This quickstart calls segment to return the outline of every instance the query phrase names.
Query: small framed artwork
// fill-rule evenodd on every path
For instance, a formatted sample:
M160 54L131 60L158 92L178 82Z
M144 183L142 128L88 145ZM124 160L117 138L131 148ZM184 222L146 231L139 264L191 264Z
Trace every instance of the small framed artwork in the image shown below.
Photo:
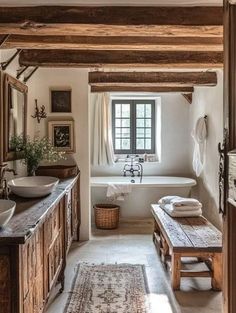
M49 120L48 123L48 135L54 147L58 149L59 151L63 151L67 153L73 153L75 152L75 148L74 127L74 121L72 120Z
M54 113L71 113L71 89L50 89L51 103L51 112Z

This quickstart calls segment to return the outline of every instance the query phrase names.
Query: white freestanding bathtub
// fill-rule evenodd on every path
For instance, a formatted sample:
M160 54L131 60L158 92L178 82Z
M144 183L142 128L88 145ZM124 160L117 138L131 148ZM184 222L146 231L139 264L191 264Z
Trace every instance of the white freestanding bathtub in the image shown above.
M153 203L157 203L160 198L167 195L176 195L185 197L189 196L190 192L192 186L196 185L196 181L194 179L181 177L157 176L144 176L141 183L139 177L132 178L130 177L116 176L106 177L91 177L90 183L91 187L91 194L92 206L97 203L106 203L111 202L106 197L107 188L108 184L117 184L126 182L132 184L132 192L126 196L124 201L115 201L113 202L121 206L121 217L126 218L137 218L150 217L150 205ZM131 183L131 179L136 182Z

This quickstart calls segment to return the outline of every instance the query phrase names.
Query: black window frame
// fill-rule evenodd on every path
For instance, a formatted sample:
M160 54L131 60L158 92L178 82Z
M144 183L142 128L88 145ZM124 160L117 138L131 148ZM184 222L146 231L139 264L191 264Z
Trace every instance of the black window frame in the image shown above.
M117 154L136 154L145 154L143 153L151 154L155 154L156 148L156 101L151 99L113 99L111 104L112 106L112 136L114 149L114 153ZM130 104L130 148L129 150L115 149L115 128L116 130L115 121L116 117L115 112L115 105L118 104ZM136 149L136 124L137 120L136 113L136 105L139 104L151 104L151 140L151 149L147 150L148 149ZM146 127L141 127L144 128Z

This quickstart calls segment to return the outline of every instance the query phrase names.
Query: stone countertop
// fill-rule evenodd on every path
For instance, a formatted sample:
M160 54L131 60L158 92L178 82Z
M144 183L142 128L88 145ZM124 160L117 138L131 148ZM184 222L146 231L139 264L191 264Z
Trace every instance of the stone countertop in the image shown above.
M16 207L15 212L12 218L6 226L0 229L0 244L24 244L29 237L34 233L38 226L42 224L45 219L47 214L51 207L57 203L64 195L77 178L77 176L70 178L61 180L53 193L45 197L30 199L23 198L12 195L11 194L10 199L16 201Z

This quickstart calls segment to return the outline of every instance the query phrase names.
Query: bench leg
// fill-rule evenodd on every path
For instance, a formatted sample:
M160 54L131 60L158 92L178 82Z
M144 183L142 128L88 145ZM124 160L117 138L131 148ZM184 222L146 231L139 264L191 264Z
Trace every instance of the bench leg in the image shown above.
M222 254L220 253L215 253L212 258L212 289L217 291L217 290L221 291L222 289Z
M171 281L173 290L179 290L180 288L181 270L181 254L173 252L171 258Z

